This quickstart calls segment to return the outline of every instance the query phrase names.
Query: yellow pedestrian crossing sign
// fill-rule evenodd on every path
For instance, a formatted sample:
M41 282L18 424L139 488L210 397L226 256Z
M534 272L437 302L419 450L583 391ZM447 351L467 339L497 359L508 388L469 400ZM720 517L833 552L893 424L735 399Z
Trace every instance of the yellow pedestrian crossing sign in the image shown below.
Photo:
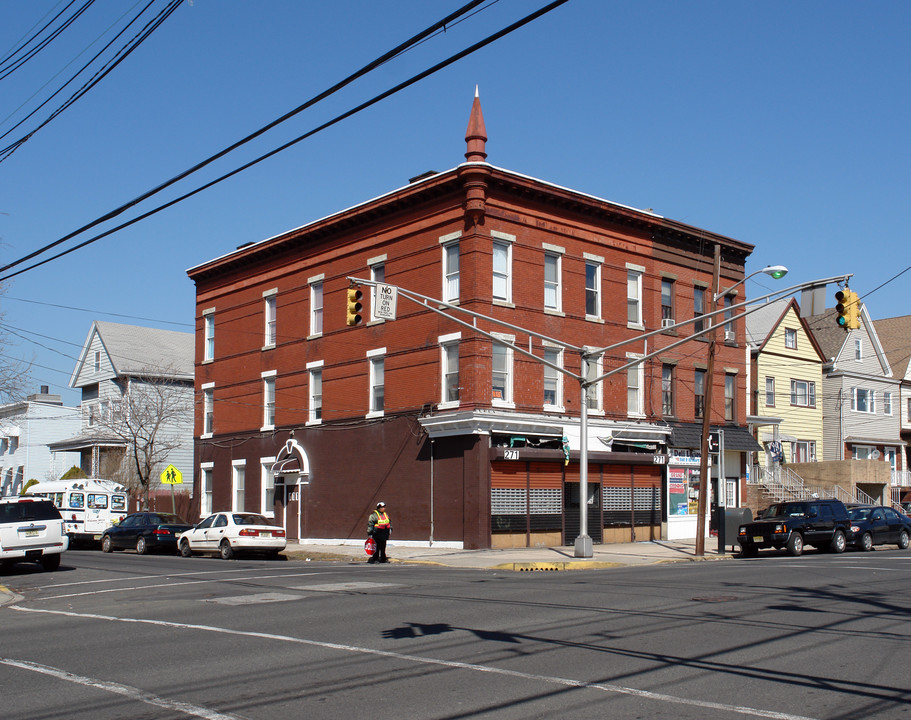
M161 474L160 477L162 483L171 485L178 484L182 484L182 473L174 466L169 464Z

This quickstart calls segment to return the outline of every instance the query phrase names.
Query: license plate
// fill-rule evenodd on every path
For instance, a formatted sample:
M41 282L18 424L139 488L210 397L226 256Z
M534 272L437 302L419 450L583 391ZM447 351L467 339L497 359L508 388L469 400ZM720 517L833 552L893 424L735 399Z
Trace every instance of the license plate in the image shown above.
M101 534L96 534L92 536L94 540L100 541L102 538Z
M39 531L37 530L28 530L24 533L26 537L35 537L39 536Z
M760 543L764 541L764 538L761 536L754 536L753 538L753 542L758 543Z
M260 537L271 537L273 533L266 531L261 531L259 534Z

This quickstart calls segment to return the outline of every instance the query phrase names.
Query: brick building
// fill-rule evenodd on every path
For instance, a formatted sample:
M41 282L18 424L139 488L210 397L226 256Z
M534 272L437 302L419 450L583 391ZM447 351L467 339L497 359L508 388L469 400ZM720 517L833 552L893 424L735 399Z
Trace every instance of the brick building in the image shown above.
M453 169L415 178L407 186L269 239L247 245L187 271L196 286L196 491L201 513L225 508L261 511L276 518L292 539L363 541L368 513L380 499L388 504L396 541L470 548L572 543L579 532L580 402L587 405L589 535L597 542L666 534L669 516L688 509L668 484L667 457L693 459L693 429L699 427L706 386L706 344L698 340L652 355L691 334L699 323L675 326L711 310L714 251L720 246L720 288L741 281L752 246L703 230L496 167L487 162L485 122L476 96L468 125L466 161ZM737 494L746 464L736 440L745 430L746 375L742 320L735 319L717 345L712 418L729 427L734 458L724 466ZM396 319L376 318L375 287L366 280L399 287ZM362 279L362 323L346 325L348 278ZM629 341L592 358L588 379L619 370L582 392L579 376L584 348L605 348ZM682 493L692 495L693 476L687 475ZM622 367L641 355L645 362Z

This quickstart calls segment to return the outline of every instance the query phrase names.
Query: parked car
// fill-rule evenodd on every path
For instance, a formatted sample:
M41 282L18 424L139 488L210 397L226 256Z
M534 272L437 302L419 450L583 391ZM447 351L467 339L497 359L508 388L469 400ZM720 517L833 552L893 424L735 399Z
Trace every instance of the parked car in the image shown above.
M177 537L193 526L175 514L160 512L137 512L127 516L121 522L106 529L103 533L101 540L102 552L111 552L115 549L134 549L139 555L155 550L177 551Z
M178 547L182 557L189 557L196 553L220 555L224 559L230 559L238 552L250 552L277 555L286 547L286 538L284 529L273 524L262 515L242 512L221 512L210 515L194 527L181 534L178 541Z
M799 556L806 545L839 553L844 551L850 534L850 520L845 505L837 499L809 499L811 500L790 501L773 504L763 513L761 519L739 526L738 541L743 556L754 556L763 548L787 549L792 556Z
M911 519L888 507L873 505L850 505L848 509L851 525L850 529L852 534L851 541L859 550L870 551L877 545L890 544L896 544L901 549L907 549L911 540Z
M12 498L0 500L0 566L5 569L20 561L36 562L49 572L55 570L60 566L62 554L68 549L69 540L64 531L64 522L58 509L50 500L27 498Z

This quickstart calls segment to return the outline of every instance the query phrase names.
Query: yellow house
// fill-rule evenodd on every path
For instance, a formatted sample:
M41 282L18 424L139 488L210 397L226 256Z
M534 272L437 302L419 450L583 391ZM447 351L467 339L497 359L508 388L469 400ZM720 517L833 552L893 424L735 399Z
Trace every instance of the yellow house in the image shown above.
M750 353L750 393L747 422L753 427L756 438L766 451L756 459L760 468L771 468L776 458L785 463L815 462L823 460L823 422L822 369L825 358L813 335L801 317L798 303L793 298L775 301L746 316L746 336Z

